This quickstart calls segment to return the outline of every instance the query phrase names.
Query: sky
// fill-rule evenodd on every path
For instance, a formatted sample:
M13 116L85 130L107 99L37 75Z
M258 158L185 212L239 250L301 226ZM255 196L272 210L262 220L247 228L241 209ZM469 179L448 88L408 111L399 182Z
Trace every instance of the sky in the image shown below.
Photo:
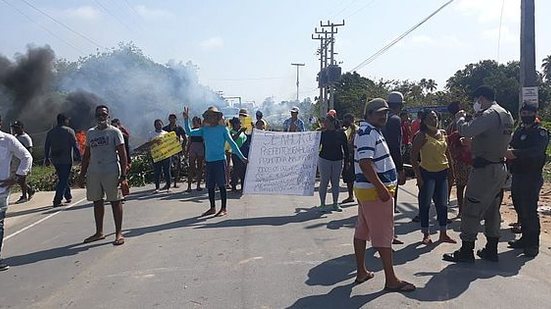
M25 51L28 44L39 46L47 44L53 48L57 57L73 60L97 51L117 46L119 42L133 42L155 61L163 63L173 60L193 63L198 66L200 81L215 91L222 91L225 96L241 96L244 101L253 101L259 104L267 97L273 97L276 101L296 99L296 68L290 64L295 62L306 64L300 70L300 98L317 96L318 91L315 79L320 66L316 52L320 42L310 39L315 27L319 28L320 20L346 24L338 30L335 46L336 58L345 72L349 71L445 3L448 0L264 0L221 1L217 0L161 0L0 0L0 54L10 57ZM443 10L374 61L357 72L372 79L404 79L415 80L433 78L442 89L447 79L467 64L490 58L503 63L520 58L520 0L456 0ZM540 67L542 58L551 53L550 29L551 21L545 14L551 12L551 1L536 0L536 67ZM50 15L52 19L36 11L32 6Z

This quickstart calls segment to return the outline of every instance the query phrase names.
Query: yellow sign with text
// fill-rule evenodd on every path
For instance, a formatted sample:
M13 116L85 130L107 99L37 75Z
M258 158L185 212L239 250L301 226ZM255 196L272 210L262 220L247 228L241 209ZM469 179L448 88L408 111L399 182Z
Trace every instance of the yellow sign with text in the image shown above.
M151 155L154 163L161 161L179 153L182 152L182 146L178 137L175 132L170 132L168 133L156 138L152 141L151 150Z

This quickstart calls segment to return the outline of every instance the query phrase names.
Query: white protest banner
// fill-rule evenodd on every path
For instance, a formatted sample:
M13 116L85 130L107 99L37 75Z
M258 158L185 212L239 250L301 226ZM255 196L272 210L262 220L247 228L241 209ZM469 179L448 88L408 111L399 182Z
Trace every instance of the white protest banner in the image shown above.
M302 195L312 196L314 192L315 179L320 146L320 132L274 132L254 130L248 159L249 161L245 179L244 194Z

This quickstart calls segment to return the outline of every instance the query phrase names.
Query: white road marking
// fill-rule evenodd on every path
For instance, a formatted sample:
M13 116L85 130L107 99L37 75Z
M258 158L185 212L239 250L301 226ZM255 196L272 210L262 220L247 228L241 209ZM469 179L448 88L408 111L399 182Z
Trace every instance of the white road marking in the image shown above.
M65 210L73 207L82 202L86 200L86 198L82 198L82 199L68 206L58 209L60 210L47 216L25 227L9 235L4 238L4 242L15 236L39 224L53 217L61 212Z

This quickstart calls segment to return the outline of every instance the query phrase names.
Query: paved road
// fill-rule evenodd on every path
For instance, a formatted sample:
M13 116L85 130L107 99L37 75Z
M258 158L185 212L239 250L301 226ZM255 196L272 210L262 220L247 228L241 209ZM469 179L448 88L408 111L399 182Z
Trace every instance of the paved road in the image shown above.
M181 193L152 196L144 189L132 196L125 206L125 245L116 248L110 244L114 236L110 234L106 240L90 244L81 244L82 240L93 233L92 205L82 202L59 211L41 207L49 204L51 196L43 193L26 206L11 206L7 227L4 255L13 268L0 274L0 308L361 308L510 308L549 308L548 296L551 289L551 251L547 242L539 256L532 260L517 256L518 252L506 248L506 242L514 236L505 230L500 248L501 260L498 264L479 261L474 265L453 265L441 261L441 254L454 249L454 245L444 244L426 247L419 244L420 236L417 224L409 222L417 207L415 200L416 190L411 182L400 193L397 230L406 245L396 246L395 262L400 276L415 283L420 288L412 294L383 293L383 273L376 254L369 248L367 256L367 264L376 274L376 278L359 286L353 285L355 266L351 244L357 206L346 207L343 213L321 214L311 209L317 202L317 197L259 196L230 196L228 217L201 219L196 216L206 209L208 201L205 195ZM105 220L106 233L113 232L112 215L108 209ZM84 194L80 191L75 193L75 201ZM454 223L451 228L458 229L458 223Z

